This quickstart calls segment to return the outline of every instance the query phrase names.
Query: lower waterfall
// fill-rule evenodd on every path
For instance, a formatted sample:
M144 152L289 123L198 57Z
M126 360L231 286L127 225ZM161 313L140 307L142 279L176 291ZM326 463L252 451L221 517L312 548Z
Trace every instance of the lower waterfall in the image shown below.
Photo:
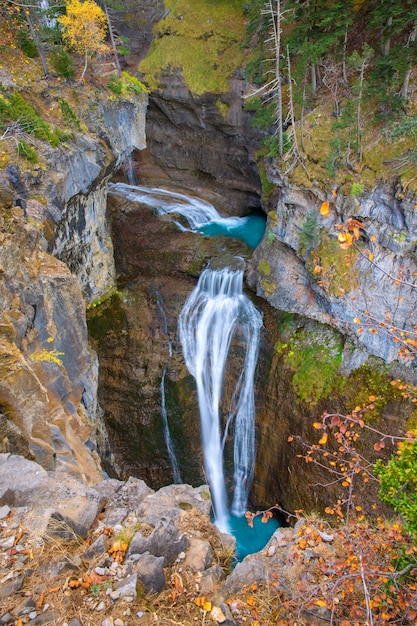
M229 515L241 516L245 513L252 480L255 457L255 429L254 374L257 359L262 316L243 292L243 270L235 271L226 268L215 271L207 268L201 275L196 287L187 300L179 318L179 329L186 365L196 381L200 414L206 476L212 495L216 524L224 533L229 531ZM237 341L244 354L236 378L234 389L225 405L224 383L226 364L232 340ZM233 456L234 467L233 480L233 503L229 510L224 468L224 448L228 432L232 427L234 431Z

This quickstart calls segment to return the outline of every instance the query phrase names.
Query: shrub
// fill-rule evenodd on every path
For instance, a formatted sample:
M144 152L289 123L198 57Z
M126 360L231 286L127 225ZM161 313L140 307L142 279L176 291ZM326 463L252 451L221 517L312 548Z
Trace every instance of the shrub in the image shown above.
M114 93L118 95L121 95L123 91L123 83L122 79L117 76L113 75L110 79L107 85L110 90Z
M357 196L361 195L364 191L364 186L363 184L354 182L355 183L352 183L350 194L352 196Z
M49 125L36 111L33 107L26 102L20 93L14 91L9 98L10 105L9 112L12 119L20 122L25 133L32 133L36 138L47 140L53 147L57 147L59 144L59 138Z
M375 465L375 473L380 480L379 497L384 503L391 507L395 511L400 514L405 523L406 528L412 535L417 536L417 440L400 442L399 441L398 446L397 454L392 456L386 465L379 459Z
M38 159L35 149L26 142L22 140L18 140L17 144L17 148L18 154L23 156L24 157L29 161L33 163L36 163Z
M36 57L37 53L37 49L35 44L29 32L25 30L22 30L17 32L17 42L20 49L30 58Z
M53 68L58 74L68 80L73 78L75 74L75 69L73 61L70 55L66 52L64 48L60 47L58 49L53 51L50 56L50 61Z
M65 100L61 99L59 103L61 111L64 121L69 127L74 129L80 132L82 132L81 124L78 118L73 111L70 106Z

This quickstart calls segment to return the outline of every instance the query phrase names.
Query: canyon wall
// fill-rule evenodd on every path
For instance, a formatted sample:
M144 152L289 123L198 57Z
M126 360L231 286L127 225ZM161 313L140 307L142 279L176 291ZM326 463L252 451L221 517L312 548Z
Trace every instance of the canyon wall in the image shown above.
M30 170L13 165L6 167L2 174L1 195L2 244L0 258L2 373L0 387L0 451L23 454L50 470L69 472L93 484L101 479L101 465L111 471L113 462L100 409L97 402L98 366L97 356L89 346L86 322L86 301L100 297L115 285L115 272L113 248L107 216L107 181L134 149L145 147L145 119L147 99L145 95L114 101L97 100L90 114L85 116L86 132L74 135L72 143L53 150L46 146L42 155L47 165Z

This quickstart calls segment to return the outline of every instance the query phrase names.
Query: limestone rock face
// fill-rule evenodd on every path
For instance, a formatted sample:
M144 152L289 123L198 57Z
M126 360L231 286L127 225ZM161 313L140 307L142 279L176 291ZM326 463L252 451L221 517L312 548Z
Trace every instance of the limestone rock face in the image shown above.
M318 321L331 324L372 354L390 362L402 357L404 345L398 339L414 331L413 315L417 304L415 242L416 221L415 198L392 185L378 185L373 191L358 198L340 195L328 197L318 189L300 190L294 189L276 173L272 180L279 186L280 196L276 209L270 212L265 238L255 252L247 276L250 285L275 308L304 315ZM336 241L340 228L349 224L349 220L355 220L359 226L359 240L348 252L342 250ZM322 201L329 201L329 215L320 215ZM404 335L384 330L387 323L401 330ZM362 323L361 335L356 332ZM392 334L397 335L397 341L392 340Z
M0 330L1 371L0 378L0 406L3 414L0 420L0 451L24 453L49 470L65 471L76 476L83 476L88 482L97 482L100 477L98 457L87 445L94 450L95 424L87 425L87 415L93 417L97 412L96 399L97 373L96 356L89 350L85 317L85 305L78 282L65 265L45 251L46 243L38 226L24 222L20 209L13 209L2 229L0 256L0 299L2 312Z
M226 215L242 215L246 209L260 207L261 186L257 168L251 153L254 149L256 133L250 124L250 114L244 111L242 95L244 90L244 82L238 78L230 79L230 91L226 94L206 94L199 96L192 95L185 85L180 73L171 71L162 77L164 88L151 94L147 120L148 148L138 155L138 159L141 182L149 186L159 186L174 185L195 195L206 198ZM224 116L217 105L219 101L228 108Z

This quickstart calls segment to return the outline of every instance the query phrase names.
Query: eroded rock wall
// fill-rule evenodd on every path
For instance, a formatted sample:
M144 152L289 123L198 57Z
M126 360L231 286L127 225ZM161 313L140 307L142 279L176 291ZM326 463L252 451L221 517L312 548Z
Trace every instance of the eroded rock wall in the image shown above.
M2 247L0 251L2 315L0 339L2 346L2 372L0 383L1 431L1 451L23 453L49 470L65 471L94 483L101 478L100 453L105 469L112 470L113 462L97 398L98 366L97 357L89 345L86 321L86 300L96 299L115 285L114 255L107 212L107 183L113 173L130 153L145 147L145 118L147 99L146 94L110 102L97 100L85 117L88 133L74 135L73 142L54 150L46 145L44 155L48 168L35 168L32 172L9 166L3 176L1 214ZM17 194L25 210L13 206ZM35 195L43 201L32 199Z
M35 460L48 470L64 471L81 477L88 482L97 482L100 477L100 465L96 450L96 426L88 420L96 414L97 363L95 354L89 351L85 317L85 305L78 282L65 265L46 252L46 243L38 225L26 223L20 208L16 207L2 212L0 296L1 302L1 356L0 397L1 416L0 425L0 446L2 452L18 452Z
M414 313L417 303L417 265L415 256L417 220L414 195L405 193L393 184L380 184L370 192L357 197L346 197L341 194L327 196L324 191L314 187L302 190L295 189L276 172L271 178L279 187L280 196L276 209L269 213L266 235L254 255L247 276L250 285L275 308L307 316L320 322L332 325L365 349L363 354L369 353L390 362L400 358L406 365L413 365L413 361L407 358L407 344L403 343L405 339L414 341L415 335ZM351 247L343 249L337 241L338 233L349 225L353 219L358 225L358 238ZM329 201L328 215L320 215L321 203Z
M258 133L251 125L251 115L244 110L243 94L245 89L245 82L238 77L231 79L229 92L220 95L208 93L201 96L194 96L185 85L180 71L165 72L161 80L165 86L151 94L147 119L148 147L138 155L140 183L151 186L173 186L188 191L192 195L208 198L224 215L240 215L261 205L261 183L253 155Z

